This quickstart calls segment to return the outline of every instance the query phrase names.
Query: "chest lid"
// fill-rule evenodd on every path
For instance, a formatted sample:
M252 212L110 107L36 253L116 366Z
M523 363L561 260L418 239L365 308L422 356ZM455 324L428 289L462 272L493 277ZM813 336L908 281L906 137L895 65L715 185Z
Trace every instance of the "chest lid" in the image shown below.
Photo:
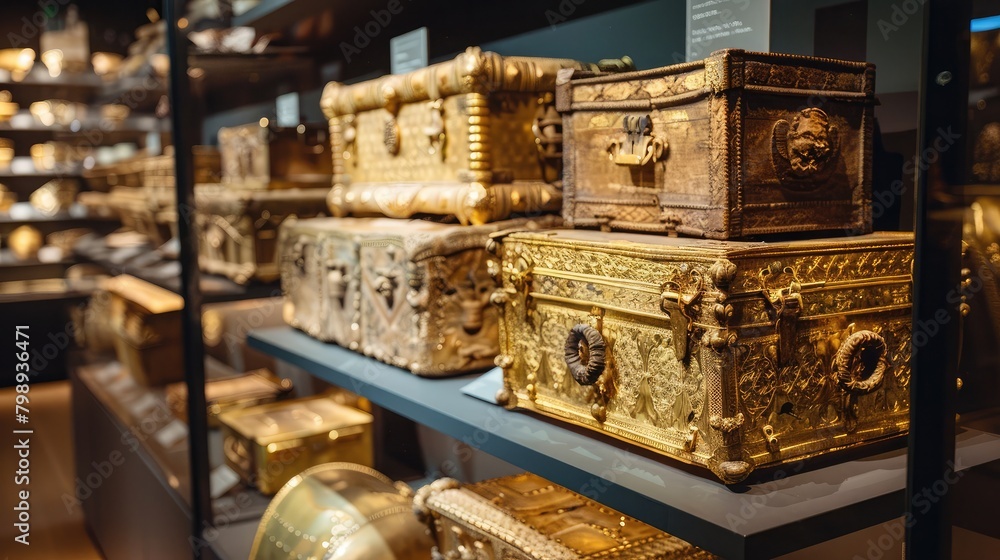
M331 439L356 435L362 433L372 421L372 416L362 411L338 404L328 397L321 395L316 397L267 404L223 413L220 417L220 421L247 439L252 439L259 445L322 434L328 432Z
M297 221L295 228L297 234L308 233L321 238L326 234L330 237L349 238L364 246L394 246L402 248L410 261L417 261L438 256L448 256L467 250L484 248L491 234L510 229L531 230L543 227L550 227L558 222L558 217L544 216L533 220L516 219L477 225L446 224L418 219L366 218L321 218Z
M478 47L470 47L453 59L404 74L387 75L377 79L350 85L332 82L325 87L321 99L321 107L327 118L381 108L385 108L393 112L402 104L436 100L449 96L468 93L486 94L499 91L545 92L554 90L557 72L564 68L597 71L600 66L568 59L502 56L493 52L483 51Z
M184 303L181 296L171 291L129 275L119 275L104 282L104 289L123 302L126 309L130 312L140 315L149 316L173 314L182 310Z
M659 284L671 278L653 278L659 269L599 265L608 259L602 255L620 256L620 262L668 263L688 275L703 275L697 283L704 292L725 292L729 297L745 294L758 294L776 281L796 281L805 290L817 282L846 281L862 278L870 280L881 276L910 276L914 235L909 232L879 232L865 235L784 241L727 241L580 230L559 229L534 232L515 231L494 235L493 239L504 244L521 244L524 248L515 250L523 261L520 266L547 267L574 264L587 267L593 274L640 283L647 280ZM574 259L544 257L553 251L564 255L571 251L582 257Z

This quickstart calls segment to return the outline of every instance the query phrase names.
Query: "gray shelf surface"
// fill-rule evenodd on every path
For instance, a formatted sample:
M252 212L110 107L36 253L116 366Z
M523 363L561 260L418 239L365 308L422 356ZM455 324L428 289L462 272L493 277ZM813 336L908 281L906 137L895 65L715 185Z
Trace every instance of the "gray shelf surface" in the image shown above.
M668 459L652 457L626 443L602 439L540 417L499 407L460 393L475 376L428 380L331 344L318 341L288 326L251 331L248 345L300 367L319 378L367 397L374 403L594 499L721 556L732 559L771 558L901 517L904 510L906 455L905 448L810 470L797 463L770 473L767 482L736 488L689 472ZM966 469L1000 458L1000 435L967 429L958 436L957 465Z

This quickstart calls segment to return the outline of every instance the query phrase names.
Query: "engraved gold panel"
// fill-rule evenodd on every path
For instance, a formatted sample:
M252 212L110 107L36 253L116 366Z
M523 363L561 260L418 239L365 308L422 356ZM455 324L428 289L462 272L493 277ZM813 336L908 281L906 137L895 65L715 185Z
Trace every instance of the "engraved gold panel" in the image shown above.
M492 299L501 306L501 353L496 363L504 368L505 387L497 397L502 404L539 411L640 444L686 462L707 467L726 482L742 481L752 470L904 433L908 424L912 235L881 233L852 238L768 243L725 242L578 231L552 231L539 233L514 233L491 241L502 262L491 270L501 286ZM584 379L574 375L568 358L580 358L595 374ZM585 340L570 335L577 328L590 333Z

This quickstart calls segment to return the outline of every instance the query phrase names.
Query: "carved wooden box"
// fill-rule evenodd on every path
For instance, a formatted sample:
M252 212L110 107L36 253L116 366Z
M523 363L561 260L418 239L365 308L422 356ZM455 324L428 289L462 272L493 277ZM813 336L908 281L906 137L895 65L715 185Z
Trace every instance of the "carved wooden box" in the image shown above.
M242 285L254 280L268 282L279 278L277 246L277 235L280 224L289 217L310 218L325 213L325 189L294 189L270 191L229 189L221 185L198 185L195 190L196 218L199 235L199 265L202 271L225 276Z
M489 234L506 228L527 226L527 220L511 220L478 226L449 225L420 220L401 220L382 218L331 218L291 222L281 229L282 284L286 297L285 320L319 340L331 341L423 376L440 376L489 368L497 352L497 312L488 299L494 288L487 268L493 257L484 250Z
M114 345L117 358L135 379L144 385L155 386L182 381L184 377L181 325L181 312L184 303L182 297L168 290L128 275L120 275L106 281L104 288L110 296L108 321L114 337Z
M227 465L263 494L273 494L294 476L312 466L333 461L346 461L371 467L373 462L372 416L365 412L335 403L331 398L322 395L303 399L288 400L228 411L219 416L223 435L223 448Z
M298 128L288 128L272 126L261 126L258 122L234 127L220 128L218 135L220 146L223 183L238 189L278 189L320 187L329 189L331 178L331 162L328 135L324 126L302 125Z
M619 560L633 559L678 560L708 560L715 556L670 535L530 473L526 473L463 486L453 479L440 479L419 490L414 501L415 511L430 525L436 541L437 558L449 559L526 560L582 560L586 559Z
M569 226L648 232L671 232L720 240L784 232L831 230L871 231L871 165L875 72L872 64L790 55L721 50L704 60L651 70L609 75L594 75L578 71L562 71L557 85L556 106L564 115L563 132L566 141L563 216Z
M391 75L354 85L329 82L320 101L330 126L334 176L328 204L334 215L381 215L403 219L419 214L454 215L464 224L477 224L504 219L514 213L559 211L562 196L558 185L562 166L561 121L552 101L557 70L567 68L598 70L597 66L564 59L505 57L472 46L454 59L402 75Z
M684 462L706 467L728 484L745 479L755 467L771 466L907 432L910 369L912 233L878 233L854 237L782 242L734 242L576 230L559 230L536 233L515 233L492 240L491 249L502 255L502 263L492 270L502 285L492 297L502 308L498 365L504 368L504 387L497 396L502 405L537 411L638 443Z

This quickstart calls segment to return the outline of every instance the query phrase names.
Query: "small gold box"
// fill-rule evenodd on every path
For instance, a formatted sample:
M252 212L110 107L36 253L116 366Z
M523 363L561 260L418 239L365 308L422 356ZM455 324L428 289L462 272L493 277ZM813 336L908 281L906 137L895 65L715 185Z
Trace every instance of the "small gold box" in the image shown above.
M325 462L346 461L369 466L373 466L372 416L359 410L340 405L326 395L280 402L225 412L219 418L223 431L226 463L248 483L254 485L264 494L273 494L294 476L312 466Z
M181 311L184 305L183 298L173 292L128 275L121 275L107 281L105 288L111 296L110 305L110 327L115 336L114 345L118 359L139 383L149 386L157 386L184 380L182 337L181 332Z

